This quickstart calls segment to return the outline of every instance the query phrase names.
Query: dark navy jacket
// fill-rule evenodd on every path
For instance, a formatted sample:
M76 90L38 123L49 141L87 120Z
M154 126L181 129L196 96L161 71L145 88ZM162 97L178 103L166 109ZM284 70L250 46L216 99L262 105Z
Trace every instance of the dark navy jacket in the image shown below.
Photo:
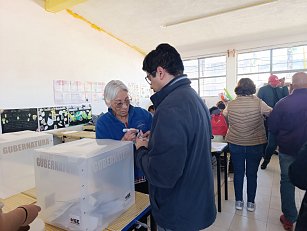
M262 99L267 105L273 108L278 101L283 98L289 95L289 91L287 87L286 86L282 87L278 87L274 88L272 86L268 85L267 85L260 88L257 94L258 98Z
M292 94L280 100L275 106L269 118L268 122L269 126L269 130L276 138L277 145L279 146L279 151L284 154L295 156L306 141L307 139L307 89L306 88L302 89L295 89Z
M203 229L211 225L214 221L216 217L216 211L214 197L214 190L211 160L211 127L209 115L209 111L195 91L190 86L190 81L185 75L176 78L151 97L151 99L156 109L152 126L148 149L144 147L139 148L137 152L137 164L144 172L149 184L149 190L152 213L158 225L164 228L179 231L191 231Z
M291 181L294 185L302 190L306 191L307 189L307 141L300 150L295 161L290 165L289 170L289 177ZM305 192L305 195L302 201L301 207L299 212L298 219L296 225L295 231L306 231L307 229L307 192Z

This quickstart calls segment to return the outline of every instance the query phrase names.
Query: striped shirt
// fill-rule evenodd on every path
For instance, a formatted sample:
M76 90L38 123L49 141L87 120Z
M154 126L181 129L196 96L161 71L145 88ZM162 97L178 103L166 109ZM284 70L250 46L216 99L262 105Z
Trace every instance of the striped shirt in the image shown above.
M264 124L264 120L263 115L267 115L271 112L272 108L270 107L257 97L253 95L248 96L239 96L234 100L228 103L226 108L223 113L228 118L229 128L226 137L226 141L233 144L244 146L252 146L267 143Z

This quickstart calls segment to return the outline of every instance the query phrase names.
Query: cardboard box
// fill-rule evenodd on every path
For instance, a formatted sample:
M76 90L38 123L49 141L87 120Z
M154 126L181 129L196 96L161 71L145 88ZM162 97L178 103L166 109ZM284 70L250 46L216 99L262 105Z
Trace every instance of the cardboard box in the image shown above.
M44 222L68 230L78 230L82 231L103 230L110 223L135 203L134 182L134 167L133 146L132 142L126 142L110 140L81 139L81 140L61 144L48 148L43 148L36 150L35 157L35 168L36 188L38 203L42 208L40 215Z
M10 133L0 134L0 198L4 199L8 197L21 192L35 187L34 166L34 162L33 155L34 149L42 147L53 146L53 136L49 134L31 131L22 131L20 132L14 132Z

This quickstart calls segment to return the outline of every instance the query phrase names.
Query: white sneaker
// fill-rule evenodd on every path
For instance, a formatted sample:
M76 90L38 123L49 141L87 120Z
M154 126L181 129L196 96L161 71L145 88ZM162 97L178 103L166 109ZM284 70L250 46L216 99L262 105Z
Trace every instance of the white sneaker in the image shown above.
M236 209L238 210L242 210L244 205L244 202L242 201L236 201L235 206Z
M247 202L247 210L251 212L253 212L255 209L255 203L249 202Z

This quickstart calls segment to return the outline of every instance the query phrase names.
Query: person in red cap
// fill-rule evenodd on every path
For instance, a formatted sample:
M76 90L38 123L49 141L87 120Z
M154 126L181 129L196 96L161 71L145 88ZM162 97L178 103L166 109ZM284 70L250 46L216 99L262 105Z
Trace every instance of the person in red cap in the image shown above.
M284 86L284 79L280 79L275 75L271 75L268 80L268 85L261 87L258 92L257 96L261 99L269 106L273 108L278 101L288 95L289 95L289 92L288 87ZM268 131L267 120L265 120L265 124L266 134L269 142L266 146L263 163L261 165L261 169L266 169L266 168L270 161L272 155L276 148L274 137L271 136Z
M288 88L286 87L281 87L281 82L276 75L271 75L268 80L268 85L264 86L260 88L257 94L258 98L262 99L267 105L273 108L278 101L289 94Z

